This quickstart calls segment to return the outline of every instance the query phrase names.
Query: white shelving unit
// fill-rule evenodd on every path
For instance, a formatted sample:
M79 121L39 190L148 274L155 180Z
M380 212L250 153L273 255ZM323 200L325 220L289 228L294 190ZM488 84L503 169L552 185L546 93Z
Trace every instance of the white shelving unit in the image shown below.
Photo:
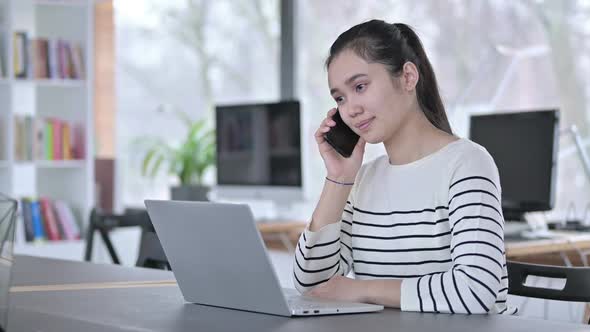
M6 75L0 78L0 191L20 200L23 197L44 197L63 200L71 206L78 222L84 230L91 209L94 204L94 169L93 156L94 146L93 93L94 0L0 0L0 59ZM53 117L82 124L84 131L84 160L50 160L16 161L14 147L14 117L28 115L36 118ZM83 53L85 80L62 79L20 79L15 77L13 66L13 35L15 31L26 31L29 38L59 38L80 43ZM18 219L15 253L57 258L82 260L85 241L49 241L37 243L25 242L23 220Z

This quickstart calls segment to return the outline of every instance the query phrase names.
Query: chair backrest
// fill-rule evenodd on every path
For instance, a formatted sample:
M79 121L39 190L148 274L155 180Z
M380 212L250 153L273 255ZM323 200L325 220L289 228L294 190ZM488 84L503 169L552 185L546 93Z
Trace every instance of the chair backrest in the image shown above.
M580 302L590 302L590 267L568 267L544 265L507 261L507 268L509 283L508 294L545 299ZM526 286L525 284L527 276L533 276L565 279L566 283L563 289L556 289Z
M120 264L120 260L113 244L109 236L110 231L117 228L128 227L141 227L142 233L149 232L155 232L150 218L145 209L131 208L126 208L123 214L105 213L101 211L97 208L93 208L90 215L86 238L86 247L84 257L85 261L91 261L94 242L94 233L98 231L112 259L113 263ZM144 266L143 264L139 266Z
M145 209L129 208L125 209L124 214L105 213L96 208L91 210L90 220L90 224L99 228L104 228L108 229L112 228L129 227L133 227L138 226L147 229L153 230L153 226L149 217Z
M143 267L172 270L171 269L166 256L155 231L145 230L142 233L142 234L138 256L136 266Z

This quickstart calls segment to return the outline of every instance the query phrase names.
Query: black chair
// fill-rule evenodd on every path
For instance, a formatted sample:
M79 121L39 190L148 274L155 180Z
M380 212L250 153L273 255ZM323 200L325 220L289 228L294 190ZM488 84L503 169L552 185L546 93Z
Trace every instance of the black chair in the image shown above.
M144 230L141 237L140 246L138 257L136 264L136 266L141 267L154 268L158 269L171 270L169 263L159 240L155 231L149 230Z
M509 282L508 294L550 300L556 300L574 302L581 302L590 303L590 267L568 267L544 265L507 261L507 270ZM563 289L555 289L526 286L525 281L528 276L565 279L566 283ZM590 324L590 319L587 323Z
M109 236L110 231L116 228L127 227L141 227L142 233L136 266L164 269L171 269L156 234L152 223L146 210L145 209L131 208L126 209L123 214L104 213L95 208L91 211L89 224L87 232L87 238L85 254L85 260L90 262L92 255L92 251L94 239L94 233L98 232L106 246L110 256L114 264L120 264L120 260Z

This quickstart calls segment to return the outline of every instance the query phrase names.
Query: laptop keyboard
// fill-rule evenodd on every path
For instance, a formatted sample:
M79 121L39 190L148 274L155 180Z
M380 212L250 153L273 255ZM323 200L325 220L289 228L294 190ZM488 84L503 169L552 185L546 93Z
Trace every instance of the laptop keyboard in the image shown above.
M288 304L291 309L298 310L309 310L330 308L334 308L334 303L326 301L325 302L320 299L314 299L305 297L296 292L291 292L285 291L285 296Z
M321 309L325 307L327 307L315 301L310 300L306 300L304 297L300 296L294 296L292 297L287 297L287 301L289 308L293 309L294 310L302 310L307 309L305 310Z

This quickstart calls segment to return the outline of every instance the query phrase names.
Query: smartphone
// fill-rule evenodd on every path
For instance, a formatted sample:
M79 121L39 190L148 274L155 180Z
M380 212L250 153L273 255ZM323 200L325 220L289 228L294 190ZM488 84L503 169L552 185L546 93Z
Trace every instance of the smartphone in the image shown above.
M324 136L325 140L339 153L343 156L347 158L351 156L354 149L359 139L359 135L356 134L342 119L339 113L339 109L331 119L335 121L336 125L329 130Z

